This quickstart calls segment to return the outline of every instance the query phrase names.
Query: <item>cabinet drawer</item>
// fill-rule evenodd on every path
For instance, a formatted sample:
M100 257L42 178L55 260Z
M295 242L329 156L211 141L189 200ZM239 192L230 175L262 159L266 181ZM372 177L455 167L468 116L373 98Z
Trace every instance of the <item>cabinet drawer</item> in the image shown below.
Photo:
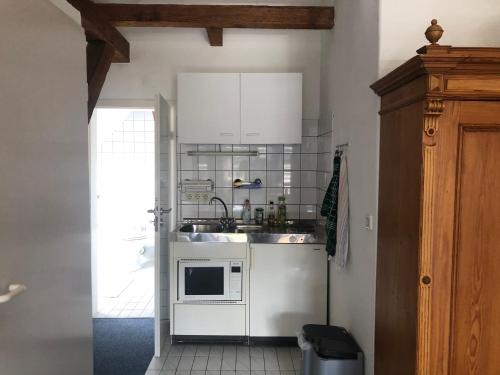
M245 311L245 305L216 305L202 304L198 305L192 304L174 304L174 335L193 335L226 336L246 336Z

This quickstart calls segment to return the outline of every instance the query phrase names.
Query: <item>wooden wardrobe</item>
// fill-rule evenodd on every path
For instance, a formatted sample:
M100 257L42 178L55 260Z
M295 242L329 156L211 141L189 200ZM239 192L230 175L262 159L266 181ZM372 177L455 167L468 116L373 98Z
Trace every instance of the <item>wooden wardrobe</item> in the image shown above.
M376 308L375 375L500 375L500 48L458 48L434 44L419 49L416 56L371 86L381 98L379 217Z

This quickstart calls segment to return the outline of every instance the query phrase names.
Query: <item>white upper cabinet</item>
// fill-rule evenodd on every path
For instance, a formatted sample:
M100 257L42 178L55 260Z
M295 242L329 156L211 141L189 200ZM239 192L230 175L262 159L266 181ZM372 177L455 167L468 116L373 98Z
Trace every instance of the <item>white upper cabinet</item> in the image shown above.
M178 142L183 143L189 143L236 144L240 143L240 73L180 73L178 77L178 112L177 116L178 126Z
M178 142L183 143L244 144L294 144L301 143L302 127L302 73L180 73L178 77Z
M285 144L301 143L302 127L302 73L241 73L241 144L270 144L274 143Z

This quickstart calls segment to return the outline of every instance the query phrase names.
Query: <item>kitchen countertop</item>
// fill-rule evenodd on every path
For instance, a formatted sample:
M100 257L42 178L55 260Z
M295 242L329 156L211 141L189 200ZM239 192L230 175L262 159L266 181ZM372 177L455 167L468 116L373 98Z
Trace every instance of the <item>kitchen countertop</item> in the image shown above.
M240 221L236 222L237 226L236 230L231 232L219 232L216 228L218 221L211 219L204 220L198 219L191 219L179 224L175 230L170 233L170 240L176 242L221 242L275 244L326 244L326 238L324 226L320 226L316 220L288 221L288 225L270 227L266 225L261 226L253 224L245 225Z

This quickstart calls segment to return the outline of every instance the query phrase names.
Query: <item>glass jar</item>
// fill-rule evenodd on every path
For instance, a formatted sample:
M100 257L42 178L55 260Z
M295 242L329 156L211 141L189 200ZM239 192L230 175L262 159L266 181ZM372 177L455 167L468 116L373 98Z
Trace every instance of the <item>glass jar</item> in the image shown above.
M264 209L262 208L256 208L255 211L255 216L254 214L255 220L255 224L260 225L262 225L264 220Z

